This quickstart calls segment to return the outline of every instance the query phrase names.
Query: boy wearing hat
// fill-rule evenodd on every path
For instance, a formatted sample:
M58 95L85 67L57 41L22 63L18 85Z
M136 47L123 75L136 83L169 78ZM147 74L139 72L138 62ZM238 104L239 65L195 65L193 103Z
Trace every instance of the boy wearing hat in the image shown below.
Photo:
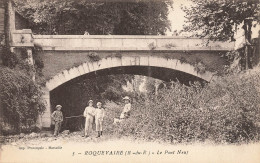
M130 99L128 96L125 96L123 99L125 103L124 109L123 110L120 116L120 119L124 119L129 117L130 115L131 106Z
M95 120L96 126L96 130L98 133L98 134L97 138L101 136L102 135L103 127L102 128L103 124L103 120L105 115L105 111L104 108L101 107L102 103L100 102L97 103L96 116L95 114L96 118L95 116L96 122Z
M92 127L93 120L95 113L95 108L93 106L93 100L89 100L88 105L85 109L84 113L83 114L85 118L86 116L85 124L85 128L84 137L88 137Z
M55 110L51 116L55 123L54 134L54 136L57 136L59 133L61 126L61 125L63 121L63 115L61 111L62 106L61 105L57 105L56 108L56 112Z

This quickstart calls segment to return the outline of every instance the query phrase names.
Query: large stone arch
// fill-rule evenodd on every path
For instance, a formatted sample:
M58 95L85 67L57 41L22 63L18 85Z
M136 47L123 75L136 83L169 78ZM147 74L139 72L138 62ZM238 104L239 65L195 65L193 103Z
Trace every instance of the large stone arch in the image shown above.
M204 80L209 82L214 74L208 71L201 73L197 72L195 67L192 64L184 63L177 59L170 59L162 57L154 56L121 56L119 57L115 56L111 57L103 58L98 61L90 62L89 61L82 64L74 67L68 70L65 70L56 75L46 82L46 86L44 98L46 102L47 109L40 119L40 126L47 127L51 127L51 119L50 92L51 91L63 84L83 75L101 70L118 67L140 66L153 67L165 68L175 70L186 73Z
M85 74L97 71L104 69L116 67L131 66L146 66L166 68L180 71L197 77L209 82L213 74L212 73L207 71L203 73L201 73L197 72L195 67L190 64L186 63L182 63L180 60L174 59L169 59L161 57L151 56L123 56L121 57L112 57L104 58L98 61L90 62L86 62L78 66L72 68L68 70L65 70L60 73L56 75L46 82L46 88L50 91L63 84L73 79Z

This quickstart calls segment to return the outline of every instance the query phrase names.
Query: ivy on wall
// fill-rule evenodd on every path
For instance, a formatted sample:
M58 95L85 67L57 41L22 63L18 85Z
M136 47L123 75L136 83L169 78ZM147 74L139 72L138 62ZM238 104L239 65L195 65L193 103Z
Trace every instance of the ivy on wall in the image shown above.
M38 80L35 82L32 78L32 73L34 73L38 76L42 76L41 70L44 66L42 61L40 57L37 53L38 49L33 49L33 57L35 58L34 62L35 62L34 66L30 66L26 61L27 57L27 53L26 49L20 49L20 53L14 53L4 46L1 57L3 65L0 65L0 114L1 112L0 121L0 134L7 134L23 132L29 132L36 129L36 123L38 115L42 113L45 109L45 104L42 98L43 93L39 84L38 85L40 78L37 77Z

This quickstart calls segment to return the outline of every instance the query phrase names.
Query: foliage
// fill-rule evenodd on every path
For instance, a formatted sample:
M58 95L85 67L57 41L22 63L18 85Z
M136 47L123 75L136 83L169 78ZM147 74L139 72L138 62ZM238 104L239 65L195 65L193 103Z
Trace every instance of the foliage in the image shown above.
M246 69L246 60L245 47L244 47L237 50L230 51L223 55L222 57L225 57L229 63L225 68L226 73L238 73ZM249 61L248 63L248 67L251 68L256 67L259 62L258 57L257 57L259 53L258 50L259 49L257 44L253 45L255 46L251 46L247 47L248 53L248 57ZM252 40L255 41L256 39Z
M3 65L13 69L14 68L24 69L28 71L33 71L37 73L38 75L42 76L42 69L44 68L44 64L42 59L39 53L41 50L41 48L36 46L32 49L32 53L34 61L34 68L30 67L27 66L29 66L26 60L27 60L28 55L27 54L27 49L25 48L20 48L20 53L15 54L17 53L12 52L5 46L1 46L2 50L2 54L1 57Z
M1 58L3 65L11 68L14 68L18 63L19 62L18 59L17 55L9 50L6 46L2 46L1 44L2 51L1 49Z
M37 75L40 77L44 76L43 75L43 72L42 71L44 67L44 63L42 58L40 54L40 53L42 50L42 48L37 46L34 46L33 50L32 48L32 53L34 61L34 66L36 74Z
M204 63L202 61L198 60L198 62L197 60L194 66L195 66L195 71L196 71L201 74L205 73L206 71L206 67Z
M42 100L42 93L40 87L32 81L31 77L27 75L26 71L11 69L7 67L1 67L0 72L0 87L1 111L3 113L1 116L1 131L5 134L11 131L18 132L24 131L28 128L32 127L35 123L39 114L43 112L45 108L44 103ZM6 130L5 126L11 126L12 130Z
M180 83L172 83L170 89L162 89L157 96L152 94L143 100L138 100L132 104L133 108L130 118L119 124L115 125L111 125L111 121L113 121L115 108L107 108L107 115L105 121L105 127L106 132L119 136L128 136L151 141L166 141L172 143L178 143L201 142L208 141L218 143L246 143L260 140L260 128L259 124L260 118L260 112L259 108L260 104L260 80L259 71L249 76L246 74L232 75L221 78L203 87L198 82L189 87L181 85Z
M186 17L189 24L184 26L184 31L193 32L195 36L206 37L206 36L214 40L234 40L234 35L239 25L243 24L243 28L245 32L246 39L250 42L251 40L251 31L252 23L258 23L259 25L260 19L259 11L260 9L260 5L258 0L207 0L209 1L201 0L190 0L194 3L190 8L186 7L182 8L187 15Z
M37 127L35 126L38 115L42 113L45 108L44 102L42 100L42 91L40 85L38 84L41 80L42 76L42 68L44 67L43 62L41 58L38 53L39 48L35 47L33 50L33 57L35 62L34 67L28 64L27 56L27 49L23 48L19 49L20 53L14 53L10 51L10 49L5 46L2 46L2 53L1 57L3 65L0 69L0 110L1 114L0 119L1 123L1 127L0 134L7 134L23 132L31 131ZM32 75L36 73L37 82L32 81Z
M126 34L130 35L157 34L165 34L166 30L171 28L168 19L168 9L172 4L172 2L168 0L162 1L154 1L136 0L127 2L113 1L109 2L105 1L92 2L87 0L68 0L64 1L54 0L46 0L42 1L40 0L24 1L16 0L17 11L30 20L31 24L31 28L35 33L42 34L83 34L87 31L90 35L111 34L120 34L118 35Z
M241 65L242 57L240 53L238 52L240 51L236 51L235 50L227 52L224 56L221 57L226 57L229 62L229 66L226 66L226 72L229 73L233 72L236 73L240 72L242 70Z

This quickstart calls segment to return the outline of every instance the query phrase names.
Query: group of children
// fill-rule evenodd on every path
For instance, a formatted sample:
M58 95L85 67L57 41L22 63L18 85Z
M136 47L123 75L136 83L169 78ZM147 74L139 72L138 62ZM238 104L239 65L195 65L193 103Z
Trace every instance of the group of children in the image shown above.
M98 132L97 138L98 136L99 138L102 134L103 128L103 121L105 114L104 108L100 107L102 106L102 103L100 102L97 103L97 107L96 110L93 106L93 100L89 100L88 104L89 104L85 109L84 113L83 114L86 119L85 122L85 133L83 137L88 137L90 132L91 132L93 121L95 116L96 131Z
M85 109L83 115L85 118L85 131L83 136L81 137L88 137L92 129L92 125L95 117L95 122L97 134L97 138L101 136L102 136L103 128L103 122L105 115L105 111L103 107L102 109L102 103L100 102L97 103L97 107L96 109L93 105L93 100L89 100L88 102L88 106ZM56 109L51 116L54 121L55 125L54 132L54 136L57 136L59 133L63 119L63 115L61 111L62 106L57 104ZM127 96L122 99L125 101L125 105L123 110L120 116L119 122L129 117L131 108L130 100L131 99Z

